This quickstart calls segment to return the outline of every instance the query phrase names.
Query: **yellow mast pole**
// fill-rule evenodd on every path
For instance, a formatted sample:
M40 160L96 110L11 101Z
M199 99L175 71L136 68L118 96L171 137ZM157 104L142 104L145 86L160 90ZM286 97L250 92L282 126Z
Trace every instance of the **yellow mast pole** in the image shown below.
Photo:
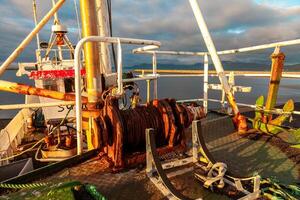
M86 71L87 87L88 99L89 103L96 103L98 100L98 94L102 91L102 87L100 79L99 53L98 44L94 43L86 43L84 46L85 65ZM96 6L95 0L80 0L80 5L82 25L82 37L94 36L98 35L97 27Z

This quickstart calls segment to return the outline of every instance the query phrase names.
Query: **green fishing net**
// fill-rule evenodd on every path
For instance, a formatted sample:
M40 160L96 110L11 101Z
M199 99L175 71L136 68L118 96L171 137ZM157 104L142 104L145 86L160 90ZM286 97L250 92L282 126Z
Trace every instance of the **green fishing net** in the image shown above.
M289 185L280 183L279 181L274 178L266 178L268 179L263 179L261 182L261 186L262 196L268 199L273 200L296 200L300 199L300 186L298 185Z
M69 182L49 184L24 184L20 185L16 184L0 184L0 187L5 188L9 188L16 189L25 188L17 192L6 195L1 195L0 200L25 200L23 199L30 200L79 200L83 199L90 200L106 200L106 198L98 192L95 186L88 184L82 184L76 181L72 181L74 182Z

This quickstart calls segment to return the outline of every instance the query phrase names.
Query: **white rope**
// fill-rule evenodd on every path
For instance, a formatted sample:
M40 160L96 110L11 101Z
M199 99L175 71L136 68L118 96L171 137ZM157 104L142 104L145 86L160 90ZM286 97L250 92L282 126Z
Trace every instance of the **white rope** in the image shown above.
M74 4L75 11L76 15L77 26L78 30L78 41L82 38L80 24L79 15L77 3L77 0L73 0Z

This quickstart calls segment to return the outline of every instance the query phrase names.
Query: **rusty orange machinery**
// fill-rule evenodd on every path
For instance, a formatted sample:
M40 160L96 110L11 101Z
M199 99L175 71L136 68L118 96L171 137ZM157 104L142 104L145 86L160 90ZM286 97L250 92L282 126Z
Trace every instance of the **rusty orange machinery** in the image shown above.
M184 149L185 141L185 137L184 130L189 127L194 119L199 119L205 116L202 107L194 106L188 106L176 103L174 99L155 100L146 105L139 105L134 108L123 110L119 109L118 99L111 97L97 103L97 106L90 106L86 97L82 97L82 100L85 105L83 113L83 126L87 136L87 142L89 150L94 149L101 149L110 159L116 169L122 168L129 165L130 166L143 162L145 159L145 129L152 128L157 131L156 141L159 147L158 152L162 154L173 151L176 148ZM75 95L63 93L11 82L0 80L0 90L10 92L29 95L34 95L63 100L75 101Z
M89 144L90 142L89 148L100 148L104 154L110 158L115 169L119 169L127 166L131 166L145 161L145 148L146 144L145 139L145 130L148 128L152 128L156 130L156 141L159 148L158 151L161 154L167 153L179 148L183 150L185 147L185 129L189 127L194 119L199 119L204 117L205 115L202 107L192 106L188 106L176 103L175 99L154 100L146 105L141 105L134 108L124 110L120 110L116 99L105 100L104 106L101 112L94 111L85 111L83 114L83 123L84 127L87 131L87 139Z

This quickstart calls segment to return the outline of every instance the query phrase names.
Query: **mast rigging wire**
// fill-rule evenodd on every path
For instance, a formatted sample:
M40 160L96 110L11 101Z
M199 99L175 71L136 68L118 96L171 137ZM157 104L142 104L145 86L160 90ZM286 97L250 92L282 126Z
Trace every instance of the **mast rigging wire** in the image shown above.
M112 35L112 7L111 0L107 0L107 6L109 18L110 37L112 37L113 33ZM116 55L115 50L113 42L111 45L111 49L114 63L114 67L116 73L117 71L116 65L117 67Z
M73 0L74 4L75 14L76 12L76 17L78 32L78 41L82 38L80 26L79 14L78 9L77 0Z

